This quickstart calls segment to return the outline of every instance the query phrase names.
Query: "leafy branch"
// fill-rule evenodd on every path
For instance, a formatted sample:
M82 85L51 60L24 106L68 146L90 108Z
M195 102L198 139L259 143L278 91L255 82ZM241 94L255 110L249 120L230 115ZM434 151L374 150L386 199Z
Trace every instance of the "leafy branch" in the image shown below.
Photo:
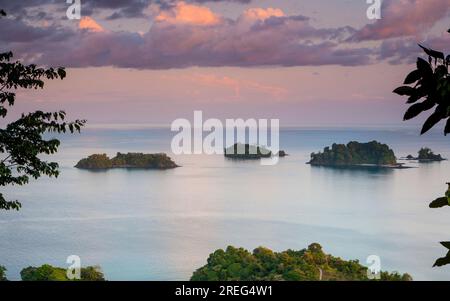
M419 45L428 57L428 61L418 57L416 65L416 69L409 73L405 79L403 86L396 88L393 92L402 96L408 96L407 104L412 104L405 113L404 120L409 120L428 110L435 108L435 110L428 118L422 126L421 135L427 132L437 124L441 120L448 119L444 131L445 136L450 132L450 76L448 72L448 67L450 64L450 55L445 56L443 52L427 48L419 44Z
M59 176L58 166L57 162L48 162L39 158L40 154L55 154L61 142L57 139L44 139L43 134L52 133L80 132L81 127L85 125L85 120L66 121L66 115L65 111L51 112L36 111L26 114L22 114L20 118L8 124L4 128L0 128L0 182L0 186L15 185L24 185L28 183L30 178L36 179L44 175L51 177ZM18 61L13 61L13 52L0 53L0 118L5 118L8 113L8 108L14 105L16 101L16 89L43 89L45 80L63 79L67 76L64 68L40 68L33 64L25 65ZM21 209L21 203L17 201L8 201L0 192L0 210ZM4 11L0 9L0 16L6 16Z
M404 120L409 120L414 118L423 112L430 110L435 108L434 112L427 118L422 127L421 135L427 132L442 120L447 120L444 130L446 136L450 131L450 76L448 70L450 63L450 55L445 56L443 52L434 50L423 46L419 44L419 46L425 53L428 57L428 61L418 57L416 65L417 68L408 74L404 81L404 85L396 88L393 92L402 96L408 96L407 104L412 104L407 110L404 116ZM450 183L447 183L449 187L444 197L440 197L430 203L429 208L440 208L450 206ZM450 242L441 242L442 245L449 250L445 257L437 259L433 266L442 266L450 264ZM447 32L450 33L450 28Z

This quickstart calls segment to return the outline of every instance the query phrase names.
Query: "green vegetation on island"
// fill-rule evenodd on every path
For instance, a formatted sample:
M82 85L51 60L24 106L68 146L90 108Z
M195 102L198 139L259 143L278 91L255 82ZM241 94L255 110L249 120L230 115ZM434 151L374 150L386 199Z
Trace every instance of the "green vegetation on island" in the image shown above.
M97 169L126 168L158 169L170 169L178 167L178 166L170 157L163 153L154 154L132 153L123 154L118 152L115 157L111 159L105 154L94 154L86 158L80 160L75 166L75 168L96 170Z
M426 160L433 161L441 161L445 159L439 154L434 154L434 152L429 148L421 148L418 153L418 159L421 161L428 161Z
M80 279L71 280L67 276L67 270L59 267L55 267L45 264L39 267L34 267L30 266L21 270L20 274L22 281L105 281L105 277L99 266L88 266L80 269ZM0 266L0 281L7 281L6 274L7 269L3 266Z
M409 155L402 159L411 160L415 160L420 162L418 163L431 162L438 162L443 161L448 159L443 158L440 154L434 154L434 152L429 148L428 147L424 147L419 150L417 158L411 155Z
M24 268L20 273L22 281L71 281L67 276L67 270L63 268L56 267L46 264L39 267L31 267ZM80 273L81 279L78 281L105 281L103 273L98 266L89 266L81 269Z
M249 160L265 158L269 158L273 155L271 151L261 146L252 145L248 144L235 143L235 144L229 147L224 149L224 155L226 158L237 159L249 159Z
M333 144L332 147L325 147L322 153L312 153L310 162L307 164L322 166L361 166L368 165L386 167L401 167L402 165L397 163L395 154L392 149L390 149L388 145L374 141L366 143L361 143L353 141L346 145L342 144Z
M211 254L207 260L207 264L194 272L190 281L316 281L320 280L327 281L363 281L370 280L368 277L368 268L360 264L358 260L351 260L347 261L337 257L324 253L320 244L314 243L307 248L299 251L289 250L278 253L263 247L256 248L252 253L242 248L237 248L230 246L225 250L220 249ZM386 281L411 281L412 277L407 274L381 272L379 280Z
M0 266L0 281L7 281L6 273L7 269L3 266Z

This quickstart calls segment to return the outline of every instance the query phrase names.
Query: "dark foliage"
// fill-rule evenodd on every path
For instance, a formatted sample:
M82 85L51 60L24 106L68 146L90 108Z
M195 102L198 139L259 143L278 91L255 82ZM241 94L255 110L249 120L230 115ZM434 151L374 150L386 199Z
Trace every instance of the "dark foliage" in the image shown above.
M441 208L443 207L450 206L450 183L447 183L448 187L447 191L445 193L445 197L441 197L436 199L432 202L430 203L429 207L434 209L435 208ZM445 248L449 250L445 256L436 260L434 267L438 267L450 264L450 242L441 242L441 243Z
M445 256L436 260L435 264L432 266L437 267L435 266L439 267L450 264L450 252L449 250ZM445 247L446 249L450 250L450 242L441 242L441 245Z
M421 134L424 134L437 124L440 120L448 120L444 129L444 135L450 133L450 76L448 71L448 67L450 63L450 55L445 56L443 52L438 51L419 45L428 57L428 61L418 57L416 65L416 69L407 75L404 82L404 86L399 87L394 90L394 93L408 97L407 104L412 104L405 113L404 120L409 120L428 110L435 108L434 112L430 115L423 125Z
M32 178L38 178L43 175L58 177L58 164L54 162L49 162L39 159L40 154L55 154L60 144L59 139L44 139L43 134L51 132L60 133L80 131L85 122L84 120L77 120L73 122L65 122L66 115L64 111L50 112L37 111L31 113L23 114L19 119L0 128L0 186L15 185L24 185ZM8 108L14 105L16 100L16 89L43 89L45 79L63 79L66 75L64 68L39 68L35 65L25 65L18 61L12 61L13 56L12 52L0 53L0 118L5 118L8 112ZM0 193L0 209L8 210L13 209L19 210L21 204L17 201L8 201L2 193ZM0 11L1 16L5 15L5 11Z
M447 120L444 130L446 136L450 131L450 76L448 70L450 63L450 55L445 56L443 52L427 48L421 45L419 45L428 57L428 61L418 57L416 65L417 69L413 71L405 77L404 85L394 90L394 93L404 96L408 96L407 104L412 104L405 113L404 120L408 120L414 118L423 112L435 108L435 110L428 118L422 127L421 134L425 133L435 126L440 120ZM446 198L439 198L430 203L430 208L441 208L450 204L450 184L445 197ZM441 266L450 264L450 252L448 252L445 257L440 258L435 262L434 266ZM450 250L450 242L443 242L442 245ZM447 32L450 33L450 28Z

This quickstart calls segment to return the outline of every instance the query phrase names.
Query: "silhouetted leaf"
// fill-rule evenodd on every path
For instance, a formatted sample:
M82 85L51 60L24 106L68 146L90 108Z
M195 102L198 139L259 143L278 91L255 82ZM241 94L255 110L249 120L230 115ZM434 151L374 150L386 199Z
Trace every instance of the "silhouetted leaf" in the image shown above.
M433 108L436 104L437 103L433 101L429 98L428 98L423 102L422 103L423 107L423 111L429 110L429 109Z
M421 103L417 103L417 104L411 106L407 111L404 116L404 120L408 120L413 118L420 114L420 113L428 110L432 108L437 104L429 99L427 99Z
M444 60L444 54L441 52L430 49L427 48L419 44L419 47L421 47L427 55L431 56L431 57Z
M449 206L449 205L448 201L446 197L440 197L442 198L437 198L437 199L430 203L429 207L434 209L436 208L440 208L445 206Z
M418 87L420 88L416 88L414 92L411 96L408 97L407 104L410 104L415 102L425 96L425 92L424 94L423 91L422 87Z
M423 126L421 131L421 135L427 132L435 125L441 120L442 120L444 116L443 116L442 112L438 111L435 111L425 122Z
M424 78L432 77L433 71L430 64L423 59L422 58L418 58L417 63L417 68L421 73Z
M450 54L445 57L443 52L427 48L419 44L419 45L428 56L429 64L425 59L418 57L416 64L418 69L409 73L404 82L405 86L415 84L414 88L403 86L398 88L393 92L402 96L407 95L408 97L407 104L414 104L423 98L427 99L421 104L413 105L407 111L404 116L405 121L417 116L422 112L438 105L436 110L426 121L421 131L421 135L425 133L429 130L441 120L450 117L450 75L448 72L448 67L450 64ZM450 133L450 118L446 125L444 133L446 134ZM433 66L433 57L435 63Z
M450 134L450 119L448 119L446 123L445 130L444 129L444 133L446 136L449 132Z
M406 111L406 112L404 116L404 121L409 120L415 117L420 114L424 110L424 106L423 103L418 103L413 105Z
M440 241L441 245L450 250L450 242L441 242Z
M450 264L450 253L448 254L444 257L437 259L434 265L432 266L435 267L440 267L445 265Z
M57 72L60 78L60 79L64 79L66 77L66 73L64 68L58 68Z
M415 89L411 87L407 86L402 86L397 88L392 92L400 95L405 95L412 96L415 91Z
M417 81L421 78L421 74L419 70L416 69L410 73L409 73L404 82L405 85L408 85L413 83Z
M447 66L443 65L438 65L440 66L436 67L435 72L437 78L439 79L446 76L448 74L448 70Z

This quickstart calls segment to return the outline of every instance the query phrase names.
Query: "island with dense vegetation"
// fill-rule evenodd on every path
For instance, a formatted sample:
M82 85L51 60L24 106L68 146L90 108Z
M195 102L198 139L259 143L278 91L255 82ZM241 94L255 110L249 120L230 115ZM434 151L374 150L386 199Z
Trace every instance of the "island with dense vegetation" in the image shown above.
M256 248L252 253L242 248L237 248L230 246L225 250L220 249L211 254L207 260L207 264L194 272L190 281L317 281L321 280L326 281L363 281L370 280L368 276L368 268L362 265L356 260L351 260L347 261L337 257L324 253L320 244L314 243L307 248L299 251L289 250L278 253L263 247ZM411 281L412 277L407 274L391 273L382 271L379 276L379 280L384 281Z
M30 266L21 270L20 274L22 281L73 281L67 277L67 272L66 268L54 267L48 264L45 264L39 267L34 267ZM105 281L104 275L99 266L88 266L80 268L80 279L75 279L75 281ZM6 268L0 265L0 281L7 281L6 274Z
M430 148L426 147L422 148L421 148L418 153L418 157L415 157L411 155L409 155L405 158L408 160L417 160L420 162L438 162L446 160L447 159L443 158L440 154L435 154Z
M118 153L115 157L111 159L105 154L93 154L86 158L80 160L75 166L76 168L93 170L117 168L130 168L153 169L170 169L178 167L178 166L170 157L163 153L152 154L134 153L128 153L126 154Z
M46 264L39 267L31 267L24 268L20 273L22 281L72 281L67 276L67 270L64 268L56 267ZM87 267L81 268L80 273L81 279L77 279L80 281L105 281L104 275L99 266L89 266Z
M392 149L390 149L388 145L373 141L366 143L361 143L353 141L346 145L342 144L334 144L330 147L325 147L322 153L312 153L310 162L308 164L319 166L334 166L338 167L367 166L385 167L396 168L401 168L402 164L397 163L396 157Z
M252 145L248 144L236 143L229 147L224 149L224 156L227 158L236 159L251 160L265 158L269 158L273 155L271 151L261 146Z

